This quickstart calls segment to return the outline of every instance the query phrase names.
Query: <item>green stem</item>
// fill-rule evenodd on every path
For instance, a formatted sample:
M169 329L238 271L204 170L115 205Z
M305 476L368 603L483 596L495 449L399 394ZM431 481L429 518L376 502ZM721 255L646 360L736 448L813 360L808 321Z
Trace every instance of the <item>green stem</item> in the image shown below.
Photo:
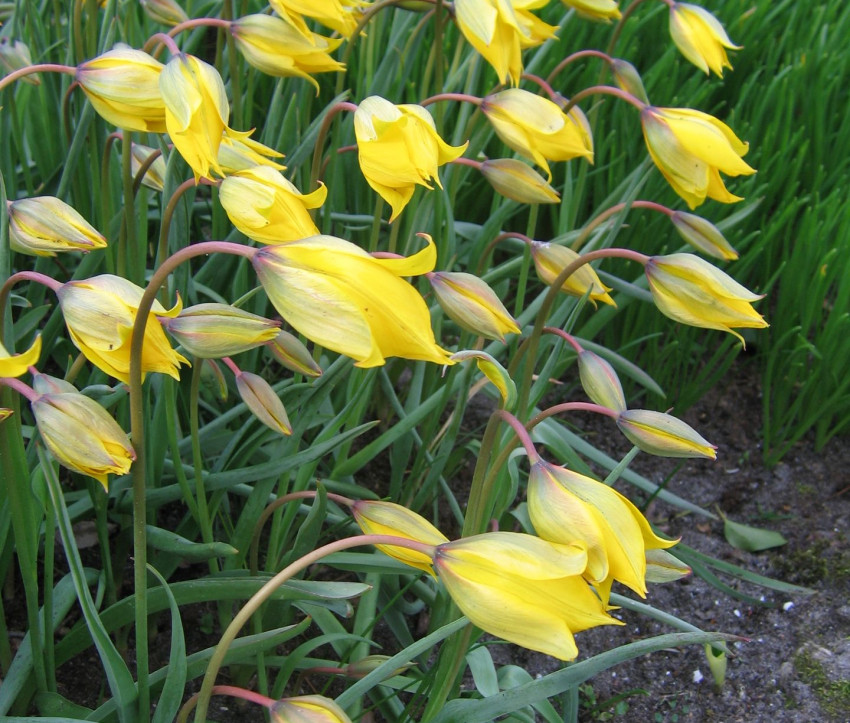
M483 532L486 524L486 512L488 508L486 502L490 496L489 492L491 487L487 485L487 476L488 464L492 457L496 440L500 417L495 411L490 417L483 436L473 475L462 533L463 537L469 536Z
M321 177L322 160L324 143L330 129L330 126L337 114L343 110L353 112L357 111L357 106L347 101L343 101L331 106L323 119L316 138L310 177L310 184L308 188L313 189ZM310 211L311 215L314 219L318 209L314 209Z
M119 242L125 245L125 257L127 261L127 273L121 273L131 281L138 284L143 280L145 271L145 262L137 241L136 231L135 198L133 189L132 158L132 134L125 130L122 145L122 182L124 202L124 217L122 227L123 232Z
M210 545L213 541L212 523L210 519L202 473L203 463L199 434L199 394L201 373L203 366L201 361L197 359L192 371L190 391L190 430L193 465L195 484L195 498L197 509L197 518L203 542ZM215 573L219 571L217 560L213 557L209 561L210 572Z

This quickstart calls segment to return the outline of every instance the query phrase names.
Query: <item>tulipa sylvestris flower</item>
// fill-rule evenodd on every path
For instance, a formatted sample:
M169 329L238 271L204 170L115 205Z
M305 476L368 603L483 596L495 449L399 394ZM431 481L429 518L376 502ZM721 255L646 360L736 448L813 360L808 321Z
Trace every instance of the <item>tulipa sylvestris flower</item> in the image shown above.
M471 274L459 272L435 272L427 276L440 305L447 315L462 328L489 339L504 341L504 334L521 332L516 322L493 290L481 279Z
M754 310L751 303L764 297L748 290L725 273L700 257L690 254L679 253L652 257L645 265L645 271L654 303L663 314L678 322L697 327L716 329L732 333L744 344L744 338L733 328L763 328L769 326L763 317Z
M578 362L580 381L583 389L590 399L597 404L616 411L623 411L627 408L622 386L616 372L609 362L593 352L583 349L578 355Z
M722 77L724 67L732 69L726 53L726 49L738 49L742 47L732 43L721 23L710 13L701 7L686 3L675 2L670 5L669 26L671 36L675 44L685 58L707 74L714 72L717 76Z
M493 126L497 134L506 145L531 160L544 169L551 182L551 174L547 161L566 161L580 156L593 162L593 145L589 125L581 110L574 106L567 115L552 101L520 88L512 88L487 96L482 100L480 108Z
M479 168L484 177L499 194L517 202L529 204L550 203L557 203L560 199L558 192L547 183L545 179L524 162L514 159L489 159L482 162Z
M299 332L316 343L355 359L358 367L383 366L386 357L394 356L443 364L450 363L448 352L437 345L431 326L428 308L421 296L403 277L420 275L432 270L436 262L436 250L432 240L425 235L429 246L409 258L376 258L350 242L331 236L315 236L289 243L261 248L253 257L252 262L260 280L273 305L286 321Z
M737 251L731 246L717 227L702 217L677 210L670 215L670 219L680 236L688 243L697 249L710 256L724 260L735 260L739 257Z
M127 280L109 273L86 279L67 282L56 290L61 310L72 341L89 361L109 375L128 384L129 378L131 336L137 310L144 290ZM180 301L169 311L155 300L146 325L142 350L142 378L148 372L160 372L179 379L178 366L189 361L171 347L156 317L176 316L180 311Z
M535 530L542 539L564 544L578 540L587 545L587 567L583 572L584 578L597 587L606 602L612 580L617 580L644 597L646 593L646 550L668 548L677 543L657 537L642 513L624 496L606 484L543 460L538 460L532 465L528 486L528 511Z
M643 451L658 456L680 458L716 458L716 446L711 444L686 423L669 414L649 410L635 409L619 412L616 422L622 433L635 445Z
M65 467L96 479L107 489L108 474L126 474L136 456L126 434L110 415L95 401L77 392L42 393L31 404L38 429L46 445L54 457Z
M313 358L306 346L296 337L288 332L281 330L272 341L267 344L267 348L274 358L286 368L309 377L318 377L322 375L322 369Z
M517 392L516 385L505 368L492 356L486 352L479 350L461 350L451 355L451 359L456 362L461 362L474 359L479 370L498 390L502 399L502 408L506 410L513 410L517 400Z
M351 723L350 719L342 709L331 699L318 695L308 695L281 699L269 707L272 723Z
M579 15L592 19L608 22L619 19L621 15L617 2L614 0L561 0L565 5L575 9Z
M188 16L183 8L174 0L140 0L143 9L148 17L155 22L172 27L188 20Z
M293 27L297 29L305 38L310 39L313 35L302 16L312 18L321 24L338 32L345 38L350 37L363 16L363 10L370 4L364 0L270 0L269 3L274 11Z
M529 11L544 7L549 0L455 0L454 9L457 25L466 39L481 56L494 68L501 83L507 83L509 79L514 85L518 85L523 69L521 53L523 49L538 46L553 36L558 27L548 25Z
M459 539L437 546L434 558L434 568L453 600L472 623L487 632L529 649L548 654L562 660L573 660L579 653L572 633L600 625L623 624L606 614L602 603L582 578L587 562L586 549L582 543L555 544L530 535L507 532L493 532Z
M250 65L269 75L277 77L300 77L309 81L319 94L319 85L311 74L326 72L344 72L344 65L329 56L342 42L342 38L332 39L313 33L306 37L294 27L279 18L262 14L253 14L238 19L231 24L230 29L237 47Z
M719 172L732 176L751 175L756 171L741 159L748 152L748 144L740 140L727 125L708 114L695 110L683 108L660 108L646 105L640 113L645 141L651 158L674 190L693 210L708 198L727 203L743 200L727 191Z
M249 372L240 371L235 377L238 392L243 401L250 410L261 422L274 431L283 435L288 435L292 434L292 428L283 404L279 397L269 383L259 375Z
M120 44L111 50L78 66L75 77L97 113L108 122L120 128L132 131L162 133L166 132L166 117L165 102L161 93L159 83L163 65L147 53Z
M142 184L156 191L162 192L164 188L165 177L166 173L166 163L162 155L158 155L157 157L147 169L141 181ZM158 150L141 144L131 143L131 174L136 177L141 167L153 153L158 152Z
M37 336L31 347L25 352L18 354L10 354L0 341L0 377L11 378L19 377L26 373L29 366L34 366L38 361L41 351L41 337Z
M564 246L556 244L534 241L531 246L532 256L538 276L544 283L551 285L565 268L580 258L579 254ZM590 290L589 299L595 304L596 300L613 306L617 305L608 293L611 289L603 284L593 268L588 264L584 264L566 279L561 287L561 291L570 295L581 297Z
M354 517L364 534L392 535L435 546L449 541L438 529L422 516L400 505L384 501L357 500L351 508ZM389 545L376 545L377 549L396 560L434 575L431 557L422 552L404 547Z
M172 57L161 73L159 84L160 91L165 104L165 116L167 131L175 147L193 171L196 182L202 177L211 178L211 170L223 177L224 173L218 162L218 154L223 134L228 130L229 106L223 81L215 68L194 56L182 53Z
M449 146L437 133L433 119L429 112L421 106L410 104L395 105L379 96L370 96L360 103L354 115L354 125L361 171L369 184L392 208L391 222L397 217L410 200L417 184L430 189L432 180L442 189L437 168L459 157L468 146Z
M327 190L324 184L311 193L304 195L278 171L267 166L257 166L250 169L234 173L223 180L220 186L220 201L232 223L243 233L250 238L263 243L278 244L301 239L319 234L319 230L313 222L308 210L320 207L325 201Z
M57 252L76 251L84 252L106 247L107 240L73 208L58 198L50 196L42 196L7 202L7 211L9 219L9 241L12 249L19 252L39 256L55 256Z
M220 358L232 356L264 344L276 338L279 330L279 323L226 304L214 303L205 303L183 309L176 317L163 319L162 325L189 352L199 358Z

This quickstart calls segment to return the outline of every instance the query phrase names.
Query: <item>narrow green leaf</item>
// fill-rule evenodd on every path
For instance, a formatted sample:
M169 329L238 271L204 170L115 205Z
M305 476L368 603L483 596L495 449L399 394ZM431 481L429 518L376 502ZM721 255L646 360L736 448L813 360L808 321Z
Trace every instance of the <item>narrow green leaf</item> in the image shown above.
M187 675L186 646L181 617L178 605L165 579L151 565L147 565L148 570L158 579L167 597L171 613L171 647L169 657L168 669L169 673L166 679L151 723L171 723L176 717L182 702Z
M150 525L146 525L148 543L154 549L178 555L185 560L194 562L238 554L238 550L225 542L197 543L187 539L173 532Z
M787 540L778 532L746 525L731 520L720 512L722 518L724 522L724 534L726 539L732 546L745 551L758 552L787 544Z

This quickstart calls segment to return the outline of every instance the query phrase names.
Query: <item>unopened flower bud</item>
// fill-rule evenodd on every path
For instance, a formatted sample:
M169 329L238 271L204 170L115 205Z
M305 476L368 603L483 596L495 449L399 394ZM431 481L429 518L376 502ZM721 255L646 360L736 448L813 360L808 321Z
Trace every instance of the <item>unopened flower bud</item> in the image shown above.
M705 219L697 215L676 210L672 212L670 219L680 235L685 241L706 254L713 257L725 260L735 260L739 257L737 251L731 246L717 227Z
M309 695L280 699L270 706L269 710L272 723L351 723L350 719L340 707L332 700L319 695Z
M267 344L267 348L278 361L286 368L309 377L317 377L322 375L322 369L312 357L306 346L296 337L288 332L280 330L274 340Z
M459 272L433 272L427 276L440 305L447 315L462 328L490 339L504 341L504 333L520 333L519 327L493 290L481 279L471 274Z
M241 372L236 375L237 389L243 401L253 414L262 422L271 429L283 435L288 435L292 434L292 428L282 402L271 386L261 376L248 372Z
M512 410L517 400L517 394L516 385L504 367L489 354L485 352L476 350L462 350L451 355L450 359L454 362L463 361L475 358L479 370L498 390L502 398L503 409Z
M621 89L634 96L644 103L649 103L648 97L640 75L634 66L627 61L616 58L611 61L610 65L616 85Z
M6 74L11 73L17 70L33 65L31 54L28 46L20 40L13 40L5 36L0 39L0 66ZM39 74L24 75L20 80L32 85L41 85Z
M552 285L565 268L580 258L579 254L569 248L557 244L534 241L531 246L532 256L538 276L546 285ZM589 297L592 303L599 301L613 306L617 305L608 293L611 289L603 284L593 268L588 263L578 267L563 283L560 290L570 295L582 297L590 290Z
M13 414L13 410L4 407L0 407L0 423L6 419Z
M141 181L142 184L159 192L163 192L166 173L166 162L158 150L141 144L132 143L131 148L131 173L134 177L137 176L143 164L147 162L151 155L155 153L159 154L155 160L149 165Z
M155 22L171 27L186 21L190 19L184 9L174 0L139 0L147 16Z
M79 391L72 384L64 380L45 373L39 373L33 376L32 387L38 394L61 393L76 393Z
M647 549L646 554L646 581L652 583L662 583L674 581L684 578L692 573L692 569L672 554L662 549Z
M622 433L635 445L643 451L654 455L666 457L716 459L716 446L711 444L686 423L669 414L647 410L624 410L618 416L616 422Z
M214 303L205 303L183 309L176 317L163 319L162 324L180 343L186 350L199 358L221 358L234 355L259 346L275 338L278 333L279 323L226 304Z
M686 3L674 2L670 5L669 26L670 34L675 44L685 58L707 74L714 72L717 76L722 77L724 67L732 69L726 51L728 49L738 49L742 47L732 43L721 23L710 13L701 7Z
M516 159L489 159L482 162L480 169L486 179L498 193L509 199L526 204L556 203L560 200L557 191L549 185L543 177L525 163Z
M0 342L0 377L12 378L21 376L26 373L28 367L36 364L39 358L41 351L41 337L37 336L31 347L25 352L18 354L10 354Z
M592 401L607 408L620 412L626 410L626 403L623 390L620 381L616 372L609 362L593 352L583 349L578 355L578 361L580 381L585 392Z
M87 222L76 210L56 197L44 196L6 202L9 221L9 239L11 248L22 253L39 256L55 256L57 252L76 251L86 252L107 246L106 238Z
M390 659L389 656L376 654L366 656L345 666L344 670L347 677L358 679L364 677ZM414 665L411 663L407 663L387 673L386 678L394 677L403 673Z

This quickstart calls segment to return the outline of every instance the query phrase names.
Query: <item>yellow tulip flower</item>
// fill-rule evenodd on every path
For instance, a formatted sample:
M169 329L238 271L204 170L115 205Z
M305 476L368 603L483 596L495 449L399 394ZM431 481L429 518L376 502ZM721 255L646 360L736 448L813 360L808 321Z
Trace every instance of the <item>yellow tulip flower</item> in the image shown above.
M557 544L529 535L507 532L493 532L459 539L439 545L434 556L434 567L453 600L470 621L484 631L529 649L551 655L562 660L573 660L579 653L572 633L600 625L623 624L607 614L602 603L582 577L587 564L587 551L582 543Z
M189 18L184 9L174 0L140 0L143 9L148 17L155 22L172 27L189 20Z
M350 719L342 709L331 699L318 695L308 695L281 699L269 707L270 714L272 723L351 723Z
M319 208L324 202L327 194L327 188L323 185L311 193L304 195L279 172L267 166L258 166L234 173L223 180L220 187L220 201L232 223L243 233L250 238L263 243L276 244L294 241L319 234L319 230L313 222L307 209Z
M727 125L707 113L685 108L659 108L647 106L640 112L645 141L652 160L676 192L694 209L705 201L706 197L726 203L732 203L743 199L727 191L719 172L732 176L749 175L756 171L741 159L748 152L748 144L740 140Z
M240 371L235 378L237 389L243 401L258 420L277 433L289 436L292 432L292 427L283 404L278 395L267 381L257 374Z
M226 304L216 303L204 303L183 309L175 318L164 317L162 326L189 352L199 358L209 358L218 359L231 356L262 345L276 338L279 331L279 323Z
M511 148L543 168L551 181L551 175L547 160L563 161L581 157L593 162L593 147L589 124L581 111L576 106L567 115L552 101L525 90L513 88L490 95L483 99L480 108L491 123L500 139Z
M76 251L85 252L105 247L107 243L106 238L93 227L73 208L58 198L50 196L43 196L6 202L9 221L9 242L12 249L19 252L39 256L55 256L57 252Z
M738 259L738 253L729 243L718 228L702 217L677 210L670 213L670 219L680 236L687 242L697 249L710 256L724 260L734 260Z
M578 540L587 545L587 566L583 573L586 580L605 591L610 590L610 580L617 580L644 597L646 593L646 550L668 548L677 543L656 536L642 513L624 496L604 483L539 459L532 465L528 486L528 511L535 530L542 539L564 544Z
M703 259L692 254L679 253L668 255L651 257L644 267L654 303L663 314L678 322L697 327L716 329L732 333L744 344L744 338L732 328L763 328L768 326L763 317L754 310L751 303L764 297L748 290L722 271Z
M292 26L279 18L262 14L254 14L237 19L231 24L230 29L237 47L250 65L269 75L279 77L300 77L309 81L319 94L319 85L311 74L326 72L344 72L345 66L329 56L342 42L342 38L332 39L313 33L306 37Z
M561 0L567 7L574 8L579 15L590 19L608 22L619 19L621 15L617 2L614 0Z
M539 278L546 284L551 285L565 268L580 258L579 254L564 246L557 244L534 241L531 246L532 257ZM589 299L595 304L596 300L616 307L614 300L608 293L611 289L603 284L593 268L588 264L584 264L566 279L561 287L561 291L567 294L581 297L590 289Z
M385 358L394 356L449 365L449 353L437 345L431 326L428 308L421 296L403 277L420 275L432 270L436 261L436 249L429 236L427 248L408 258L375 258L350 242L330 236L316 236L298 241L261 248L253 257L254 268L273 305L293 328L316 343L355 359L358 367L371 367L385 364Z
M436 527L423 517L401 505L384 501L357 500L350 510L364 534L389 535L396 536L435 546L449 541ZM389 545L376 545L377 549L396 560L434 575L431 557L419 551L404 547Z
M313 358L308 348L296 337L288 332L281 330L271 342L267 344L267 349L277 361L290 370L308 377L318 377L322 375L322 369Z
M42 394L30 403L38 429L46 445L54 457L65 467L96 479L107 489L107 474L127 474L136 456L126 434L110 415L94 400L77 392L67 392Z
M465 38L473 47L496 71L500 83L507 83L509 79L514 85L518 84L523 71L521 50L540 45L548 39L555 37L556 26L547 25L529 11L544 7L549 0L455 0L453 5L457 24Z
M25 352L18 354L10 354L0 342L0 377L11 378L19 377L26 373L29 366L34 366L38 361L41 351L41 337L37 336L31 347Z
M89 361L109 375L128 383L129 377L131 336L137 310L144 290L127 280L117 276L106 274L87 279L67 282L56 290L61 310L72 341ZM142 377L148 372L160 372L179 379L178 367L182 363L189 364L188 360L171 347L156 317L163 316L176 316L180 310L180 302L168 311L155 300L146 325L142 353Z
M706 440L688 424L669 414L643 409L622 410L615 419L621 431L632 443L643 451L658 456L678 458L699 458L716 459L716 447Z
M166 132L166 110L159 83L164 65L146 53L120 44L111 50L78 66L75 77L97 113L108 122L120 128L133 131L160 133Z
M423 106L409 104L395 105L378 96L371 96L361 101L354 115L354 124L361 170L368 183L392 208L391 222L397 217L411 198L417 184L430 189L432 180L442 189L437 168L461 156L468 144L456 147L448 145L437 133L433 118Z
M438 302L447 315L462 328L489 339L504 341L504 334L509 333L519 334L520 330L515 321L496 294L483 280L471 274L459 272L435 272L427 276Z
M701 7L686 3L673 2L670 6L669 27L671 36L675 44L685 58L707 74L714 72L717 76L722 77L724 67L732 69L726 53L726 49L739 49L743 46L733 44L720 22L710 13Z
M590 399L597 404L616 411L624 411L626 407L626 402L623 390L618 376L611 364L598 355L591 351L583 349L578 355L578 362L580 381L582 388Z
M350 37L363 16L363 10L370 4L364 0L270 0L269 3L274 11L293 27L297 29L305 38L310 39L313 35L306 23L304 17L312 18L321 24L338 32L345 38Z
M218 154L222 136L228 128L229 106L223 81L215 68L194 56L183 53L172 57L161 73L159 86L165 105L165 115L167 131L175 147L193 171L196 182L202 177L211 178L211 170L223 177L224 173L218 162Z

